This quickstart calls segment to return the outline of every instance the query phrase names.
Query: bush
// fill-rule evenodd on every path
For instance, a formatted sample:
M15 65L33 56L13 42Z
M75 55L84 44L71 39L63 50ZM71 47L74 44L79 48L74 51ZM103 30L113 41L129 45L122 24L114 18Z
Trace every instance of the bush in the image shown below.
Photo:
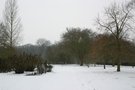
M25 69L25 66L24 66L26 62L25 61L22 57L21 55L13 55L11 59L12 61L13 67L13 71L14 69L16 74L24 73Z
M0 72L6 72L11 71L11 65L9 64L11 64L9 60L8 59L0 58Z
M22 69L16 69L15 72L16 74L20 74L24 73L24 70Z
M47 72L51 72L52 68L52 66L47 64L47 62L43 63L42 59L40 59L42 58L36 55L32 55L24 53L16 53L18 54L13 54L9 56L0 58L0 72L4 72L15 71L16 74L21 74L25 72L23 71L35 71L33 70L37 67L38 74L46 73Z

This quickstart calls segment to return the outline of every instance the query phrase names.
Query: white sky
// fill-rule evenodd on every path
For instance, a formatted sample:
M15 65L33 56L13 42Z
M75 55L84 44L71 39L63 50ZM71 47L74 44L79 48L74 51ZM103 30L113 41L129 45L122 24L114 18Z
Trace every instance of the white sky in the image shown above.
M104 7L108 6L111 2L116 1L126 1L124 0L18 0L19 14L21 18L23 26L23 32L22 30L23 38L22 44L25 44L30 43L35 44L36 40L40 38L44 38L51 41L53 43L60 40L61 34L66 31L66 27L75 27L88 28L92 28L94 31L94 21L98 14L102 13L104 9ZM4 8L5 0L0 0L0 17L2 17L2 12Z

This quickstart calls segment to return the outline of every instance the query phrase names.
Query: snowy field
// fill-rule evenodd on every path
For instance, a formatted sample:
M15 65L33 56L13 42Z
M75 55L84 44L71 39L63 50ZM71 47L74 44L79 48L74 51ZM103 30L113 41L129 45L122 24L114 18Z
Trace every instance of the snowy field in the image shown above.
M124 67L124 65L121 69L121 72L116 72L116 67L114 67L108 66L106 70L102 69L104 68L100 66L94 67L89 67L89 68L85 66L81 67L77 65L54 65L53 71L50 73L45 74L41 75L33 76L26 76L26 74L20 74L18 75L13 72L7 73L1 73L0 76L0 90L135 90L135 68L129 67Z

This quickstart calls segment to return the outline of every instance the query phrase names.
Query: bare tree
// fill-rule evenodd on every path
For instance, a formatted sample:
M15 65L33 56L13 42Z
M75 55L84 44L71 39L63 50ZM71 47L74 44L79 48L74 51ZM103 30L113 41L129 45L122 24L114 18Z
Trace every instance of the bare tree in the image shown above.
M7 0L5 4L4 16L4 20L7 32L8 39L8 43L10 47L13 47L18 44L20 36L20 34L22 27L20 17L18 15L18 10L17 1L15 0Z
M97 18L97 21L96 21L98 25L100 28L101 29L108 32L108 33L112 34L115 38L115 40L117 44L117 70L118 72L120 71L121 59L120 61L121 49L121 42L120 44L121 39L123 39L129 34L127 33L133 30L133 25L132 20L133 22L133 17L134 17L132 13L133 8L131 7L127 7L126 5L122 4L117 4L115 3L110 6L111 7L105 8L104 18L103 16L104 19Z

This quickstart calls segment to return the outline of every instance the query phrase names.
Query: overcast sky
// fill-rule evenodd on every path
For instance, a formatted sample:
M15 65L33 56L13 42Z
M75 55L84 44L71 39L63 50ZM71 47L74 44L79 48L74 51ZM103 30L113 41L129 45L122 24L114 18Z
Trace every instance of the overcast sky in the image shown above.
M18 0L19 14L21 18L23 26L23 32L22 30L23 37L23 41L20 43L25 44L26 44L30 43L35 44L36 40L40 38L44 38L51 41L53 43L60 40L61 34L66 31L66 27L75 27L88 28L92 28L94 31L94 21L98 14L102 13L105 7L107 7L111 2L116 1L121 1L119 0ZM4 8L5 0L0 0L0 16L2 19L2 12ZM122 0L124 1L126 0Z

